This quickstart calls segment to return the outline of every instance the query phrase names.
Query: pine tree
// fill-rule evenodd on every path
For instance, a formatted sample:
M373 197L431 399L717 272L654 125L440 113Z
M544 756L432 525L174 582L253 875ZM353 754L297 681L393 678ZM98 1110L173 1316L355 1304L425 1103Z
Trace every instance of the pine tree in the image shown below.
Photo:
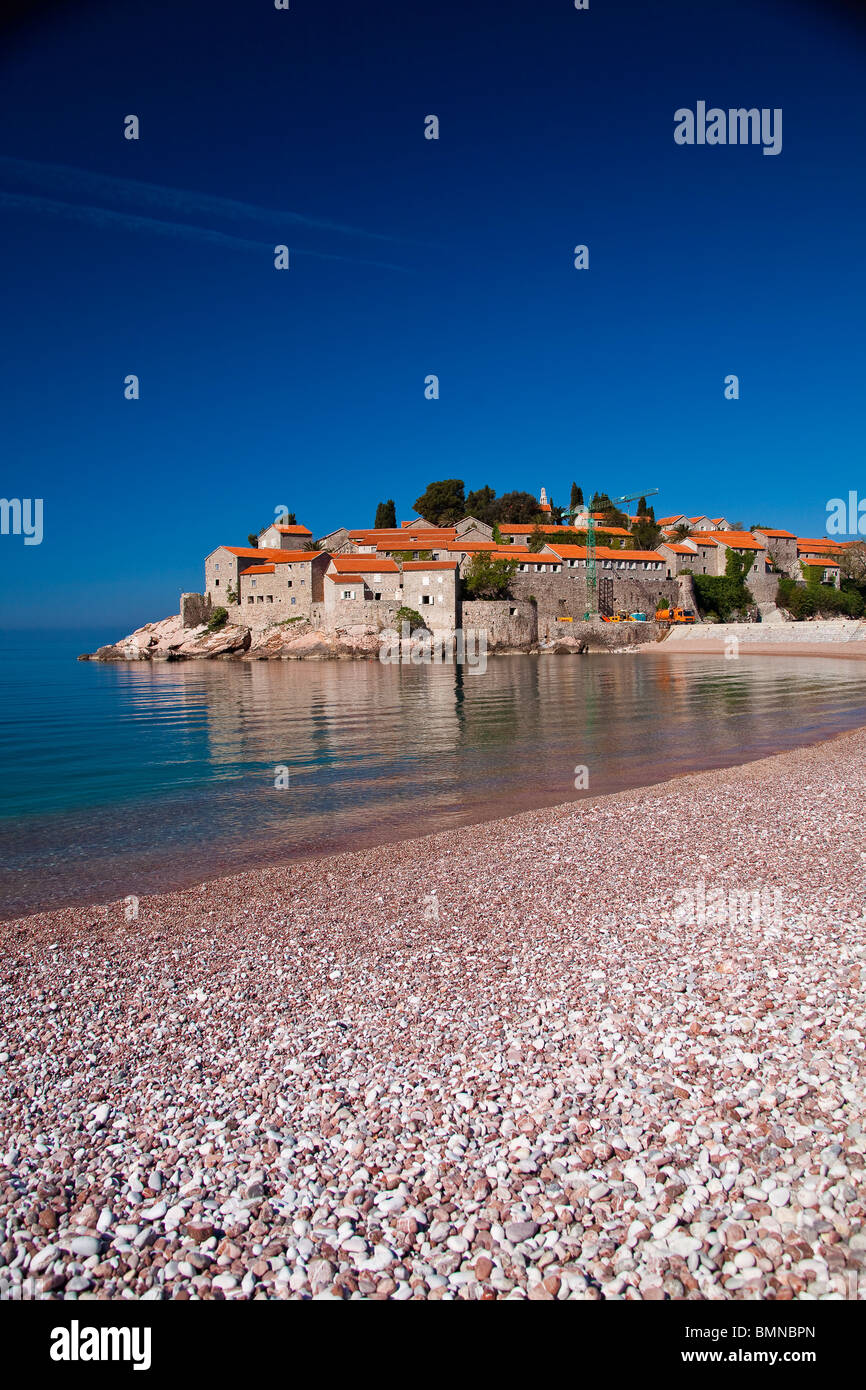
M395 503L392 498L387 501L381 502L377 505L374 524L374 529L396 529L397 525Z
M582 490L574 481L571 486L570 505L571 510L574 511L583 506L584 500Z

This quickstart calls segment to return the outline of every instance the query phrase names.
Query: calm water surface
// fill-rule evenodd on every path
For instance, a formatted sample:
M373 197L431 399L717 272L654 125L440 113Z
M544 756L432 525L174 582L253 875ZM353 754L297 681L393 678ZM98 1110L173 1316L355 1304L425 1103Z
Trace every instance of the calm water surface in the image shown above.
M585 796L573 790L574 768L588 766L592 794L642 785L701 768L740 762L866 723L866 663L831 659L651 655L491 659L485 674L365 663L218 663L101 665L75 662L75 655L104 641L103 633L36 636L6 633L0 671L0 916L7 918L50 905L109 902L272 862L381 843ZM279 767L288 768L289 789L274 788Z

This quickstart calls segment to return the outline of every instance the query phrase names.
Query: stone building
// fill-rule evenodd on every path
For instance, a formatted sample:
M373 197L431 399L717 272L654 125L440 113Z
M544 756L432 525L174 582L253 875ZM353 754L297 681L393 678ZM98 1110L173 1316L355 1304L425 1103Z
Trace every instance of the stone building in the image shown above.
M756 527L752 529L754 535L766 548L767 556L776 572L797 580L801 578L797 553L797 537L792 533L785 530Z
M239 604L241 611L241 621L246 621L251 609L265 608L268 619L276 621L289 617L310 617L313 604L322 602L324 594L324 576L331 557L324 552L284 551L275 553L262 563L256 561L243 568L239 575ZM256 611L255 622L261 619Z
M418 612L431 631L454 631L459 625L459 584L458 565L455 560L404 562L402 568L402 599L404 605Z
M302 525L274 522L259 532L258 541L259 548L272 548L288 550L300 548L304 543L312 541L312 534L310 530Z
M338 579L342 576L353 576L353 580L362 579L371 600L399 598L401 594L401 575L397 564L385 555L355 553L329 555L326 573ZM326 588L326 602L330 591Z

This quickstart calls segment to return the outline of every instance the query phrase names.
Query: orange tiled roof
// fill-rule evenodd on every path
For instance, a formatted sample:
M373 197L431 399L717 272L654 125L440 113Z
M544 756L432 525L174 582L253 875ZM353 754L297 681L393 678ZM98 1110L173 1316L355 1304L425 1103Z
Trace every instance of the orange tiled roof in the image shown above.
M825 568L840 568L839 562L828 557L802 557L800 563L811 566Z
M528 550L523 550L513 545L497 547L496 558L504 558L521 562L551 563L555 564L560 563L561 557L553 547L551 552L532 552Z
M246 547L221 546L217 549L224 549L238 558L251 559L263 559L268 562L281 563L296 562L311 562L324 552L316 551L286 551L273 548L261 547L256 548Z
M777 538L786 538L795 539L794 534L786 530L780 529L773 529L759 526L754 529L767 536Z
M296 535L312 537L312 532L307 528L301 525L292 525L276 524L276 528L279 533L289 535ZM271 529L271 527L264 527L263 532Z
M679 543L671 543L665 542L667 548L676 553L681 554L686 554L691 556L695 556L696 552L693 548L687 545Z
M398 568L394 561L378 555L360 554L337 554L331 556L331 563L338 574L344 574L365 572L390 573L399 573Z
M422 528L403 527L401 528L355 528L348 531L350 539L366 544L387 543L404 543L408 540L431 541L437 540L442 541L456 536L456 527Z
M744 549L765 550L766 548L763 543L758 541L750 532L738 531L712 533L717 544L723 544L731 548Z
M260 574L275 573L275 566L273 563L264 565L252 566L240 571L241 576Z
M338 573L334 574L328 573L325 577L335 583L366 583L360 574L354 574Z
M439 570L456 570L457 566L457 561L451 561L440 560L436 561L412 561L404 562L402 567L404 572L407 570L414 571Z

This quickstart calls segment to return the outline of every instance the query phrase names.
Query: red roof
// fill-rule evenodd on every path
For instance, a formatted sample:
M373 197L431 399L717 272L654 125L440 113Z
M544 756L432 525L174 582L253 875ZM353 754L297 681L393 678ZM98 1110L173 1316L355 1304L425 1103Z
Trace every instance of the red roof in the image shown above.
M288 525L276 523L275 528L279 533L289 535L297 535L301 536L312 537L312 532L307 528L301 525ZM263 528L261 534L271 529L271 526Z
M362 576L358 574L335 573L337 574L328 573L325 577L335 583L359 583L363 584L365 582Z
M794 534L786 530L774 529L759 526L754 529L766 536L777 538L786 538L795 539Z
M828 557L821 558L813 557L808 558L801 558L800 563L810 566L825 568L840 568L839 562Z
M766 546L755 538L750 532L739 531L713 532L713 537L717 543L726 545L730 548L743 549L765 550ZM697 533L693 538L697 540L701 533Z
M240 571L240 576L271 573L275 573L275 564L264 565L252 566Z
M457 566L457 561L451 561L440 560L436 561L410 561L404 562L402 567L403 571L452 570L456 570Z
M291 551L262 547L255 548L247 547L221 546L217 549L224 549L238 558L251 559L263 559L268 562L281 563L311 562L325 552L313 551Z
M390 573L399 573L398 568L394 561L377 555L363 554L331 555L331 563L338 574L355 574L365 572Z
M827 536L822 538L797 538L797 544L798 550L802 549L809 550L818 550L822 552L835 553L841 548L840 544Z
M665 543L667 548L676 553L694 556L696 553L694 549L688 545L676 543Z

